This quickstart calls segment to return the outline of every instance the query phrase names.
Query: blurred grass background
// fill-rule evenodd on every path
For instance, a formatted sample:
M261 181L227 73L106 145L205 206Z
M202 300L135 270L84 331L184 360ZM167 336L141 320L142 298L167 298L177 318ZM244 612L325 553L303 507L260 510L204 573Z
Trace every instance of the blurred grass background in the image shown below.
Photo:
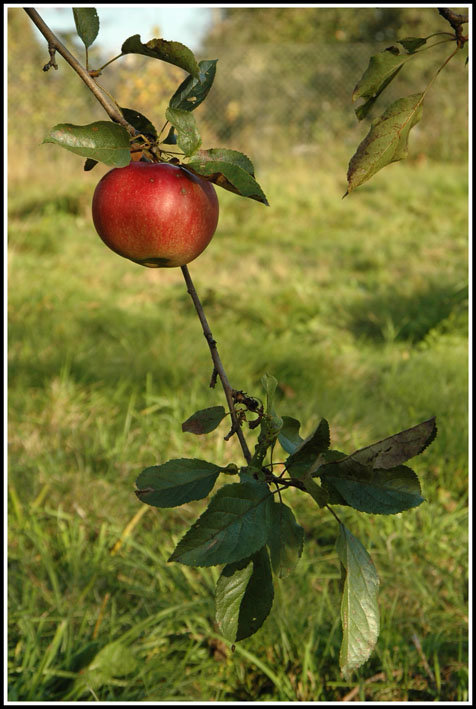
M99 106L59 57L59 72L41 73L48 52L34 40L26 13L18 7L9 11L8 377L9 507L9 699L21 701L463 701L468 698L467 643L467 374L468 370L467 155L467 79L462 60L449 65L431 92L422 122L411 134L409 161L390 166L344 201L346 164L368 129L354 119L351 92L372 54L406 35L423 36L448 28L433 8L373 12L346 9L309 13L296 9L231 9L217 20L196 58L219 58L216 86L196 114L206 147L240 148L254 159L270 208L220 190L220 224L210 248L189 267L233 387L261 397L260 378L267 371L279 380L279 412L299 418L307 434L323 415L330 422L333 447L349 452L436 415L439 437L414 463L427 502L415 510L386 518L342 510L338 512L371 553L381 579L381 634L374 655L349 682L339 676L339 566L334 547L336 529L332 518L291 490L287 498L306 534L305 550L295 575L277 583L273 611L260 632L231 651L214 625L214 585L219 569L193 569L166 561L179 539L204 508L203 501L164 511L139 505L133 483L142 468L176 457L197 457L221 463L242 460L236 441L224 442L225 428L202 439L181 432L181 422L197 409L223 403L222 391L208 389L211 372L209 353L179 269L145 270L110 253L95 234L90 215L92 192L106 166L84 173L81 158L40 142L50 126L58 122L85 123L105 118ZM132 57L112 65L107 85L119 101L157 121L184 72ZM398 79L393 97L421 90L449 47L442 45ZM80 57L71 36L64 38Z

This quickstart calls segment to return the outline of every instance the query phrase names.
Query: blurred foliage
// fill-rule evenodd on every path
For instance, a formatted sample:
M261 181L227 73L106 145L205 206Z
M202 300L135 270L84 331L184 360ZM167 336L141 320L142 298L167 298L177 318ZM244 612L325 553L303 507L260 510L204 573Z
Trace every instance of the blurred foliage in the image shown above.
M415 8L325 8L321 7L269 8L221 8L215 23L208 36L208 41L222 41L227 37L239 37L240 43L295 43L370 42L391 41L408 36L422 36L439 31L447 31L448 26L435 9Z
M330 150L338 142L345 142L351 151L368 131L368 120L361 126L355 116L351 98L353 89L368 65L369 58L399 39L409 36L427 36L435 32L448 32L450 27L434 8L234 8L225 9L205 40L202 50L208 56L219 57L215 84L204 109L204 119L215 131L222 141L233 142L234 147L264 156L274 151L313 152L316 146L323 145ZM467 126L468 80L462 56L454 59L441 74L425 101L423 120L412 136L409 152L415 156L422 152L435 159L460 160L467 154ZM424 52L409 63L376 104L368 119L381 114L390 103L400 97L423 90L436 70L453 49L453 45L449 43Z
M208 98L195 113L205 148L226 147L244 151L259 165L274 163L276 158L304 155L314 164L317 154L344 150L349 159L368 130L368 120L358 123L351 98L354 87L368 65L369 57L406 35L427 36L436 31L449 31L449 25L434 8L215 8L213 25L196 59L218 59L216 79ZM15 160L9 161L10 180L44 176L46 169L67 175L75 164L79 173L83 167L79 159L51 146L38 148L50 127L60 122L87 123L105 118L103 109L63 59L57 56L59 70L41 71L49 57L46 42L37 41L31 22L21 7L8 9L8 147ZM468 80L463 56L457 57L445 68L426 98L422 122L412 132L409 157L456 161L467 159L467 129ZM107 67L97 81L124 107L135 109L147 116L161 130L167 103L185 74L177 67L136 55L126 55ZM424 53L410 62L378 100L369 119L381 114L393 99L422 90L453 47L449 42ZM90 52L90 65L95 69L113 57L103 55L100 33ZM58 35L83 63L84 51L73 32ZM153 36L160 36L160 28L152 28ZM125 38L119 37L117 54Z
M46 41L40 44L36 38L31 21L22 8L8 8L8 127L9 179L39 177L44 168L37 164L48 161L53 167L71 163L71 159L63 155L61 150L39 147L48 129L59 122L87 123L104 118L104 112L89 90L66 63L57 55L58 70L50 69L47 73L42 71L49 58ZM79 44L75 46L67 42L68 47L80 57ZM61 36L62 41L67 38Z

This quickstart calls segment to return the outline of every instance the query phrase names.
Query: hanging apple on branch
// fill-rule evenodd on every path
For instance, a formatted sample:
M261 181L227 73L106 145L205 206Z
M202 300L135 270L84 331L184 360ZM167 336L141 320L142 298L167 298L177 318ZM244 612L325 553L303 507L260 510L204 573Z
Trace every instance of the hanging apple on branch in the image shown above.
M194 259L206 248L216 229L218 218L218 203L213 183L223 188L267 204L266 198L254 177L254 169L250 159L237 151L226 149L200 150L201 140L192 111L202 103L212 86L216 70L216 60L196 61L192 52L182 43L155 39L143 45L138 34L123 42L120 54L99 69L88 71L88 79L96 79L114 60L131 53L145 55L177 66L190 73L171 98L165 114L166 121L159 134L151 121L136 110L114 106L127 126L100 121L84 126L61 124L53 126L43 142L52 142L87 158L84 169L90 170L100 161L115 168L102 178L95 191L93 202L93 217L96 228L103 241L115 252L138 263L151 267L173 267L184 266ZM93 42L99 29L97 14L93 8L77 9L73 10L78 33L87 48Z
M95 227L102 240L116 253L146 267L178 267L190 263L207 247L215 232L219 213L218 200L213 185L183 168L166 163L131 162L127 167L113 169L100 180L94 193L92 211Z
M397 514L416 507L424 501L418 477L405 463L422 452L436 437L435 417L349 454L331 448L330 427L324 418L306 439L300 435L301 423L293 417L278 414L276 398L277 380L269 374L262 377L263 400L230 385L187 265L204 251L216 231L219 209L214 185L267 205L267 200L255 177L253 164L245 154L226 148L201 149L201 140L193 112L207 97L215 77L217 60L198 61L184 44L155 38L143 44L137 34L124 41L120 54L98 69L89 69L88 50L99 32L99 20L95 8L73 8L77 31L86 48L86 68L71 55L33 8L25 10L47 40L50 60L43 70L56 66L55 51L61 54L95 95L111 119L80 126L62 122L51 129L43 142L57 144L87 159L83 169L90 170L100 161L112 168L97 184L92 203L93 222L100 237L114 252L138 264L153 268L180 267L203 329L213 363L210 387L221 381L228 407L216 406L195 412L182 424L183 432L202 435L214 432L229 415L225 440L237 436L245 463L218 464L197 459L176 459L142 470L137 479L136 496L143 502L158 508L174 507L208 497L220 474L236 476L234 482L220 487L199 519L185 534L168 560L194 566L224 565L216 587L216 619L224 638L232 644L255 633L265 621L273 603L273 576L282 578L294 570L303 552L304 531L283 499L289 487L300 491L329 512L338 525L336 549L342 574L342 642L339 666L346 677L370 657L379 634L378 576L370 555L336 515L335 506L350 507L360 512L377 515ZM115 60L133 52L180 67L188 74L168 102L163 129L159 133L151 121L135 109L120 107L96 81ZM402 138L398 120L387 140L398 146L369 167L363 148L353 162L353 181L348 191L357 186L354 171L362 182L390 161L403 157L403 145L414 118ZM359 93L372 102L388 82L379 60L368 71L372 85ZM243 434L245 428L257 434L252 453ZM272 462L276 444L285 452L284 463ZM374 148L374 134L366 142ZM393 53L390 63L396 74L395 61Z

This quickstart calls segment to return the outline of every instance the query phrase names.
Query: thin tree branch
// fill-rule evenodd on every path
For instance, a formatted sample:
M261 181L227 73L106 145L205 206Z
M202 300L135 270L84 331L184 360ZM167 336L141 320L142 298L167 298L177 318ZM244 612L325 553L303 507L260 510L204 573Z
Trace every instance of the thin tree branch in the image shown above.
M208 343L214 367L214 373L216 372L221 381L230 412L233 424L232 428L237 434L245 459L249 463L251 459L251 454L249 450L234 408L234 403L232 395L233 390L229 382L218 352L217 347L203 309L202 305L195 288L189 272L188 268L185 264L181 268L187 287L188 293L190 294L203 329L203 333Z
M76 72L88 87L113 121L125 127L128 132L134 137L138 132L124 119L121 113L109 97L106 96L88 72L80 63L69 51L46 24L36 10L32 8L24 8L25 11L47 41L50 54L50 62L43 68L54 66L54 54L56 50Z

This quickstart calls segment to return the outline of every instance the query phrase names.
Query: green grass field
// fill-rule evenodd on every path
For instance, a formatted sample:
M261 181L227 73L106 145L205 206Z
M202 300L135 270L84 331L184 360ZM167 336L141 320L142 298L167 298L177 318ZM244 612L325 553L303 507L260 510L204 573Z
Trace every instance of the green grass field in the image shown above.
M204 501L162 511L141 504L134 494L134 481L143 468L177 457L198 457L218 463L243 462L237 441L225 442L226 424L205 438L181 433L181 423L197 409L225 403L221 388L209 389L212 360L180 271L144 269L109 252L95 233L89 210L94 185L105 169L82 176L77 158L69 156L72 177L54 185L14 183L9 196L8 350L9 354L9 698L13 701L340 701L464 701L468 700L467 639L467 374L467 172L465 166L421 162L391 165L344 201L346 165L292 163L280 168L258 170L257 177L272 204L269 208L220 190L221 219L213 243L190 267L232 386L261 398L260 378L267 371L279 380L279 413L300 418L305 435L324 417L330 422L333 448L350 452L436 415L439 433L435 442L412 463L421 481L426 502L412 511L389 517L365 515L344 507L338 513L373 556L380 578L381 635L372 658L347 682L340 675L339 565L334 546L337 528L332 516L295 490L285 495L305 533L305 551L294 575L277 583L273 610L259 633L230 650L214 625L214 584L220 570L166 563L175 545L206 505Z

